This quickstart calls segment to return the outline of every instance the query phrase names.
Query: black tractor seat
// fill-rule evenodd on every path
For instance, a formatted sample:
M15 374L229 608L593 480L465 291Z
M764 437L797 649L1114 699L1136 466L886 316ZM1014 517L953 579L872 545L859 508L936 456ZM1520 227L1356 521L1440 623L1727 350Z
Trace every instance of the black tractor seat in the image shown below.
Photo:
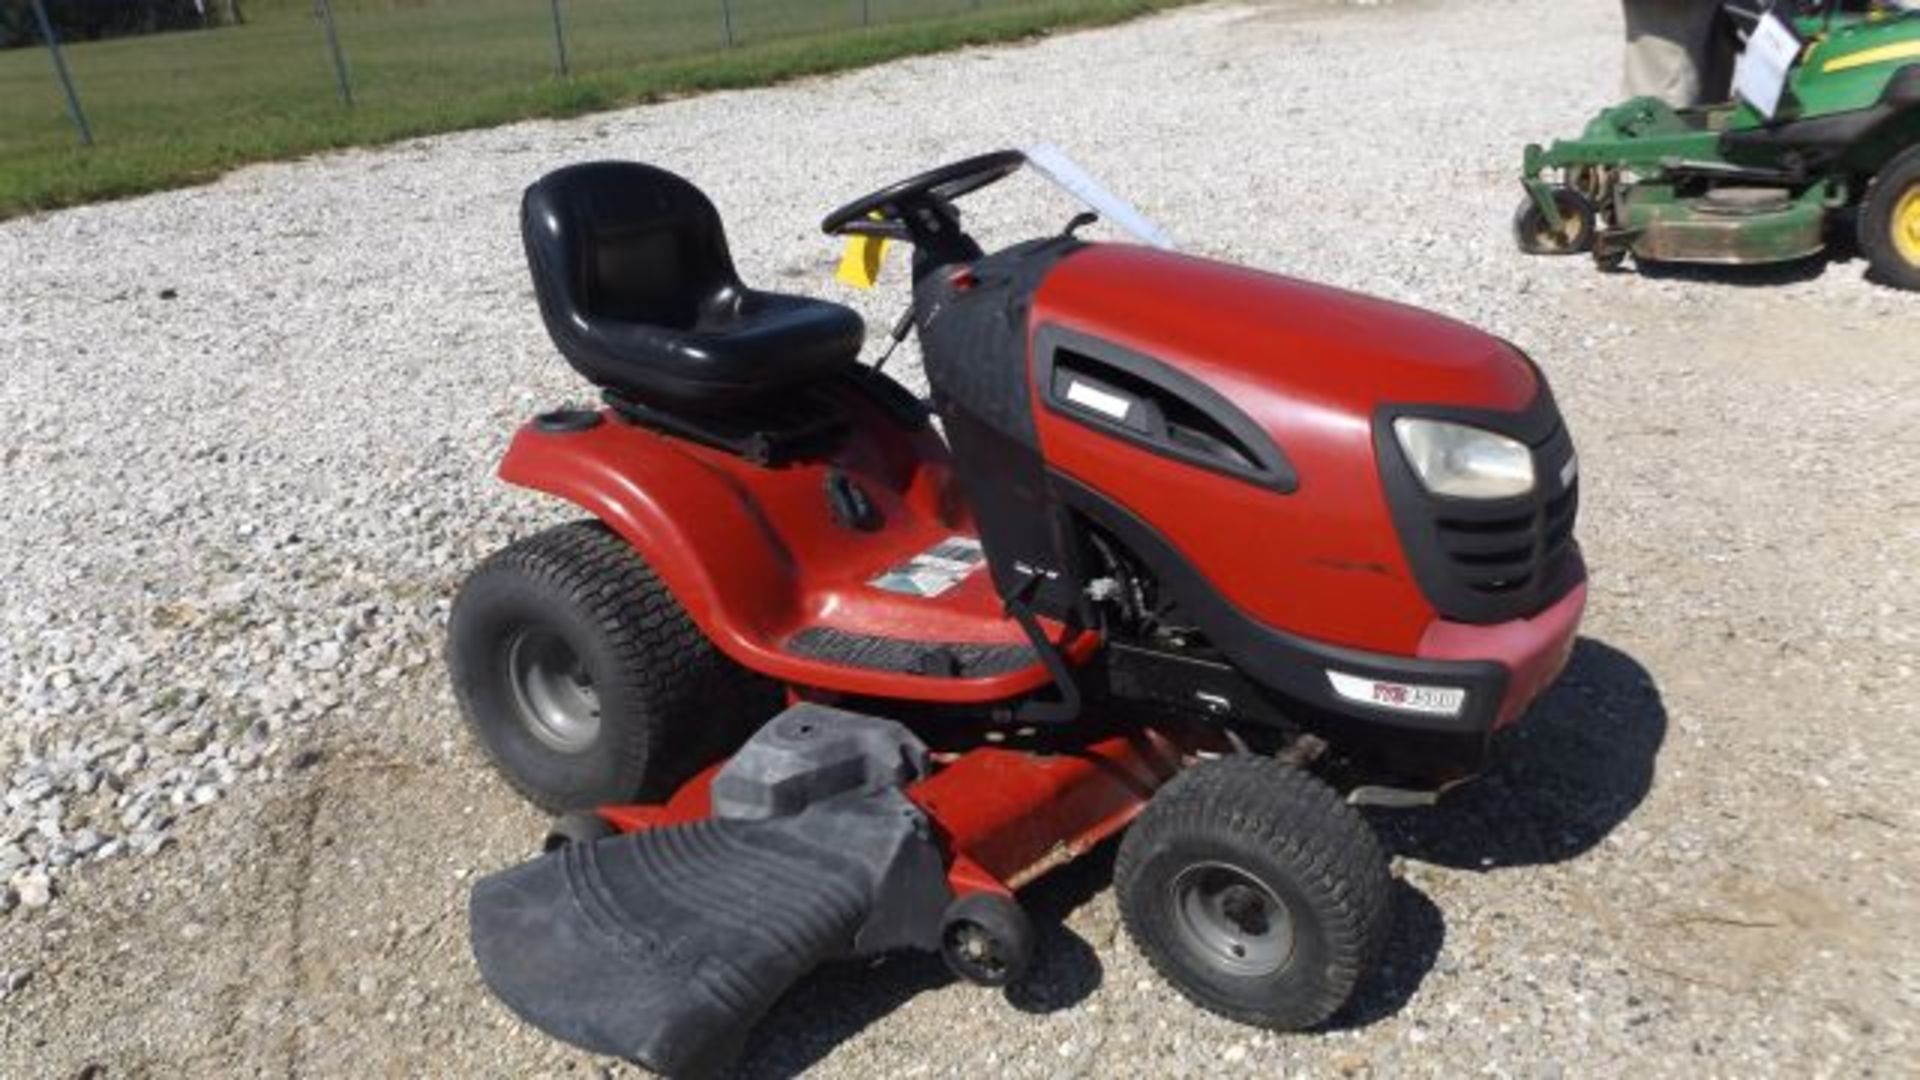
M601 162L567 166L529 186L521 203L523 238L543 319L556 346L577 371L602 389L647 409L717 415L828 379L854 365L865 335L862 319L851 309L828 301L749 289L735 272L719 215L711 202L691 183L665 170L639 163Z

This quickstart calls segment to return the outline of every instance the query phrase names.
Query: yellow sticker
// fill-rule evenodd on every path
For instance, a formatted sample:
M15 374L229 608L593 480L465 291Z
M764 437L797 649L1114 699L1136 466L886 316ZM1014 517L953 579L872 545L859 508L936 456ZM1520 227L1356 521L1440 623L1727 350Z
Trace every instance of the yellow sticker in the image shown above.
M1822 73L1836 73L1870 65L1920 57L1920 41L1910 42L1901 42L1868 49L1841 56L1827 62Z
M869 290L875 286L880 268L890 241L884 238L865 236L849 236L835 276L838 280L853 287Z

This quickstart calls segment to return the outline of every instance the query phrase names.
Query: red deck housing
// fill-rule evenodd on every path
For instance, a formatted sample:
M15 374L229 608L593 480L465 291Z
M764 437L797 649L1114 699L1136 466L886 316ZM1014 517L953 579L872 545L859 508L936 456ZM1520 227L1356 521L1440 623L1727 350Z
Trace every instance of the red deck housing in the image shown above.
M1177 772L1194 748L1155 728L1138 728L1051 753L987 745L955 755L936 755L936 771L905 789L907 796L931 817L949 859L948 883L957 896L980 891L1008 893L1075 858L1126 827L1143 810L1154 792ZM616 830L629 832L701 820L711 815L710 784L722 765L716 764L687 783L664 805L611 805L597 811Z

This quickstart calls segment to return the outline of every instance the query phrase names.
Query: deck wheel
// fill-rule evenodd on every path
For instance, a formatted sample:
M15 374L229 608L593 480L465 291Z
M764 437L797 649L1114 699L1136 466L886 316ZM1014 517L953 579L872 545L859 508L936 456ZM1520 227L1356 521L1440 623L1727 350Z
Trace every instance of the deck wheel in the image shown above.
M942 923L941 956L955 976L978 985L1000 987L1019 981L1029 967L1034 947L1034 936L1030 920L1018 901L1008 896L985 892L968 894L955 900L949 907Z

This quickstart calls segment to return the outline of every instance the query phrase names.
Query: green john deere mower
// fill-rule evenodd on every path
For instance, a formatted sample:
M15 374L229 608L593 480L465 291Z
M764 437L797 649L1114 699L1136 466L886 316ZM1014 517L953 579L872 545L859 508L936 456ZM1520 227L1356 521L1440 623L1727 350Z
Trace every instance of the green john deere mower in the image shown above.
M1849 217L1875 278L1902 289L1920 290L1920 13L1899 4L1823 0L1774 6L1799 39L1772 117L1747 100L1679 111L1654 98L1638 98L1601 112L1578 139L1526 147L1523 180L1526 193L1513 223L1520 249L1533 254L1590 253L1603 269L1617 269L1630 253L1637 261L1731 265L1787 262L1821 253ZM1753 33L1755 12L1730 4L1728 27Z

